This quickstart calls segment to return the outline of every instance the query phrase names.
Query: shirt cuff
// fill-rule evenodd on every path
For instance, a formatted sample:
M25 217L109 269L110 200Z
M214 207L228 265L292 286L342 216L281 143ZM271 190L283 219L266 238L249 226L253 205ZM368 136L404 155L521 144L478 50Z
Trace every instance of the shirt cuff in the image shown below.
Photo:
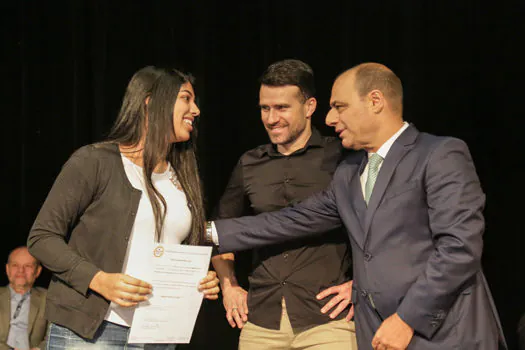
M218 246L219 244L219 239L218 235L214 221L211 222L212 236L212 242L216 245Z

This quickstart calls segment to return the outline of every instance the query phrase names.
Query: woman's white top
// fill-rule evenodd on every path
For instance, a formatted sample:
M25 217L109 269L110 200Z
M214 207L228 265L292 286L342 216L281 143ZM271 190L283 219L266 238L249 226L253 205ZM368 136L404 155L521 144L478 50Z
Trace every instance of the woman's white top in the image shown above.
M129 271L136 271L135 266L140 265L153 253L144 247L151 247L155 240L155 220L151 203L147 193L143 175L143 169L122 154L122 160L127 177L134 188L142 191L142 193L128 245L123 267L122 273L130 275ZM191 227L191 213L187 205L187 200L185 194L175 186L170 177L176 178L170 164L164 173L152 173L152 181L154 186L163 196L167 205L166 215L160 242L166 244L180 244L189 235ZM130 327L135 307L127 308L119 306L112 302L104 320L114 323Z

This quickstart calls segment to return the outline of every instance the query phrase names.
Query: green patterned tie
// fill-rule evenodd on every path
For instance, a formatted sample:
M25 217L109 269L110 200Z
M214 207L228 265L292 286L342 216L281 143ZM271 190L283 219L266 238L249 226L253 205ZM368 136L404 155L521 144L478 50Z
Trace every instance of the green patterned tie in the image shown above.
M365 186L365 200L368 205L369 201L379 172L379 167L383 160L381 156L376 153L370 155L368 162L368 171L367 178Z

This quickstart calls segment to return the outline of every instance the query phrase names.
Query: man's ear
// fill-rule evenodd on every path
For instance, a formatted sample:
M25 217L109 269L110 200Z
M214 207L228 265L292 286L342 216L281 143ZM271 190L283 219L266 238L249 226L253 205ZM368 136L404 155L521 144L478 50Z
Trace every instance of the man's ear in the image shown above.
M385 98L382 92L381 91L376 89L369 92L367 96L369 109L370 108L376 114L380 112L384 109L385 105Z
M308 98L304 104L306 109L306 115L307 119L311 117L315 111L317 106L317 101L314 97L310 97L309 100Z

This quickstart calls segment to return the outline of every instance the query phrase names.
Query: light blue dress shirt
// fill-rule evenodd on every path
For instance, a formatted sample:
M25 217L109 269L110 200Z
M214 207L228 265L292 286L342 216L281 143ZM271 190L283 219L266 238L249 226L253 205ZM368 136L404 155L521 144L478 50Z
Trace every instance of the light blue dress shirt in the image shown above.
M9 286L10 294L10 305L11 311L10 326L7 341L7 345L13 348L24 350L28 350L30 349L28 333L28 326L30 306L30 291L29 291L22 295L17 293Z

